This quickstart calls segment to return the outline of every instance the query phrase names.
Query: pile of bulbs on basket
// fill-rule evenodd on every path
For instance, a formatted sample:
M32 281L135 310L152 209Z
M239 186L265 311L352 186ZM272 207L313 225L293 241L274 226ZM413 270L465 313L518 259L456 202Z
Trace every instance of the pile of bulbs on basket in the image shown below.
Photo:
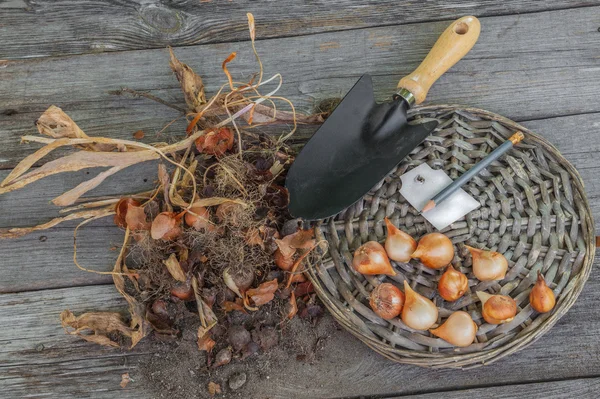
M417 242L409 235L397 228L386 218L387 233L385 247L375 241L366 242L355 251L352 266L357 272L367 275L396 275L389 259L399 262L407 262L411 259L419 259L424 266L433 269L446 268L438 283L438 290L441 297L447 301L456 301L468 291L468 279L466 275L455 269L450 264L454 256L454 248L450 239L441 233L431 233L424 236ZM413 290L405 279L404 284L404 293L392 283L382 283L371 292L370 305L374 312L384 319L388 320L399 316L405 325L415 330L425 330L455 346L464 347L473 343L478 327L466 311L455 311L439 327L432 329L438 318L438 309L432 301ZM509 263L501 253L483 250L467 246L472 256L473 274L481 281L501 280L505 277ZM517 312L517 304L511 297L504 295L492 295L481 291L476 292L482 304L482 314L486 322L493 324L502 324L513 320ZM531 291L529 297L532 308L541 313L549 312L555 306L555 297L553 292L546 284L542 276L538 271L538 279Z

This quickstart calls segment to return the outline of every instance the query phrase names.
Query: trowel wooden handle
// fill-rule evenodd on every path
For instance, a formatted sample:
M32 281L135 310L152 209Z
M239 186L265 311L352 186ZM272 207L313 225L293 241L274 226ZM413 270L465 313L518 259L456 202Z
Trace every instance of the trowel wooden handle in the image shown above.
M422 103L425 99L428 92L433 83L445 72L467 54L477 41L480 33L480 22L475 16L465 16L453 22L440 36L427 56L415 71L400 80L398 87L406 89L412 93L417 104Z

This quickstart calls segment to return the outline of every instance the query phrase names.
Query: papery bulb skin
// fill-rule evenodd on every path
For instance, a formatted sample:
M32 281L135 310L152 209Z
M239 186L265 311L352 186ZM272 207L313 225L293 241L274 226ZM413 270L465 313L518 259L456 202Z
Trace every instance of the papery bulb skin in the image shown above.
M395 261L405 263L410 261L412 255L417 247L417 242L408 234L400 230L391 223L388 218L384 218L387 229L387 235L385 243L385 249L389 258Z
M487 251L467 246L466 246L472 255L473 265L473 274L481 281L491 281L500 280L505 277L508 267L507 259L500 253L492 251Z
M545 313L548 312L554 308L556 302L554 293L547 285L541 273L538 270L538 276L537 281L530 293L529 297L530 303L533 309L541 313Z
M370 306L375 313L382 318L387 320L395 318L400 314L405 301L405 297L401 290L392 284L388 283L382 283L371 292L370 299Z
M383 246L377 242L373 241L369 241L361 246L355 251L352 263L353 268L359 273L367 275L376 275L383 274L393 276L397 274L393 269L386 252Z
M468 279L466 275L455 269L450 264L438 282L438 291L441 297L445 300L451 302L455 301L464 295L468 289Z
M438 309L432 301L414 291L410 286L407 281L404 281L405 303L402 312L402 321L409 327L416 330L426 330L432 327L437 322L438 314Z
M433 269L439 269L448 265L454 257L454 248L450 239L443 234L439 233L431 233L422 237L419 241L416 250L411 256L413 258L417 258L426 266Z
M468 313L463 311L458 311L451 314L449 318L438 328L430 330L431 333L436 336L443 339L453 345L459 347L465 347L471 345L475 338L478 328L476 324Z

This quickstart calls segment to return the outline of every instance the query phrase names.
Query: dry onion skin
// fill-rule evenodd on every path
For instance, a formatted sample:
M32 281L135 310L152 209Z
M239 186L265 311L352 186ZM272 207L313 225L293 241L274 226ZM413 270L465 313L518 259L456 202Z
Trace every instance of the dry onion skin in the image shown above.
M516 315L517 311L517 304L511 297L504 295L493 295L482 291L478 291L477 294L482 304L482 314L486 322L496 325L499 324L503 324L512 321Z
M448 265L454 257L454 248L450 239L442 233L431 233L424 236L419 240L417 248L411 256L413 258L417 258L426 266L433 269L440 269Z
M438 283L438 291L441 297L445 300L451 302L455 301L464 295L468 289L468 279L466 275L454 269L452 265L449 265L444 273L441 277Z
M548 312L554 308L556 302L554 293L547 285L540 271L538 271L538 275L536 283L532 289L529 296L529 300L532 308L540 313L544 313Z
M500 253L492 251L487 251L468 246L465 247L471 252L473 267L473 274L481 281L491 281L500 280L505 277L508 267L507 259Z
M382 245L375 241L369 241L362 245L355 251L352 263L353 268L359 273L367 275L376 275L383 274L393 276L396 274L388 258L386 251Z
M193 228L198 231L203 230L210 230L214 227L210 220L210 212L206 207L193 204L185 215L185 224Z
M405 296L399 288L389 283L383 283L374 288L370 295L370 300L369 302L372 310L380 317L387 320L395 318L401 313L405 300Z
M180 220L176 218L176 214L173 212L163 212L156 216L156 217L152 223L151 230L151 237L156 240L160 239L165 240L171 240L181 235L182 231L180 225Z

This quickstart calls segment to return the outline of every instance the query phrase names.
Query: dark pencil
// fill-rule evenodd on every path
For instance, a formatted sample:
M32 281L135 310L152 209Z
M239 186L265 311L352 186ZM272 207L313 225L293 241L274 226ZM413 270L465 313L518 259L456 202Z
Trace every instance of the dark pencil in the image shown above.
M491 164L492 162L500 157L516 144L520 142L524 137L523 132L517 131L505 142L498 147L487 156L436 195L423 207L422 212L426 212L434 208L465 184L481 171L483 169Z

